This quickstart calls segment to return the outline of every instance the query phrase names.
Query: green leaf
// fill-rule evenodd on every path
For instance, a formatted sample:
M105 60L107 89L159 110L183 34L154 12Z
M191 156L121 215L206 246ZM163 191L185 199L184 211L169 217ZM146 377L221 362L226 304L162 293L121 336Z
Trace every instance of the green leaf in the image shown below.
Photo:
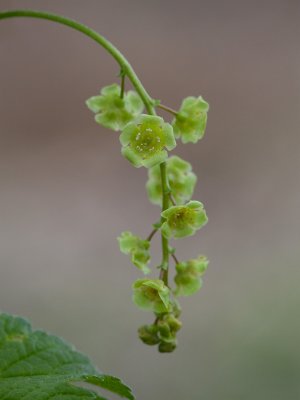
M70 345L59 338L42 331L34 331L26 320L6 314L0 314L0 400L46 400L50 399L57 400L90 400L108 400L92 390L76 386L75 383L86 382L107 390L129 400L134 400L131 390L117 378L100 373L91 363L86 356L78 352Z

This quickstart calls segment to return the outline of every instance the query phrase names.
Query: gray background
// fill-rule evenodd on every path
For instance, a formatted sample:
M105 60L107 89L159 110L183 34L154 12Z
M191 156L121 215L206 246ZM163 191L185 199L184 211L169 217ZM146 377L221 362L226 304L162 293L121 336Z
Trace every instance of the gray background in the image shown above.
M205 253L211 261L201 293L183 301L183 329L179 336L180 346L172 355L162 355L139 342L136 333L137 326L152 320L152 316L136 309L131 302L131 283L141 275L118 250L116 238L121 231L129 229L143 236L149 233L150 225L157 220L159 209L148 203L144 188L146 169L134 169L121 157L118 135L94 124L92 114L84 107L84 101L102 87L115 81L118 69L114 61L97 45L77 32L43 21L18 19L0 22L0 186L0 308L5 311L27 316L34 325L63 336L89 355L102 370L118 375L131 385L139 400L162 399L267 400L298 399L300 395L299 249L300 91L300 3L296 1L238 1L154 0L26 1L0 0L0 10L31 7L64 14L90 25L111 40L128 57L151 95L176 109L186 95L202 95L211 105L206 138L196 145L178 146L175 152L191 162L199 178L195 197L205 203L210 223L194 237L177 242L179 258L183 259ZM158 261L159 243L156 238L155 245Z

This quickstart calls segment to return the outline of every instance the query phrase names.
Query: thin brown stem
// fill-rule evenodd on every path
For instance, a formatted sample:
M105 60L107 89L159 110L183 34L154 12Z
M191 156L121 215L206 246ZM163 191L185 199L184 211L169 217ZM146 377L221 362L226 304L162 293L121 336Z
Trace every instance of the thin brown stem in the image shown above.
M175 264L179 264L179 261L175 255L176 254L171 254L172 257L175 263Z
M176 116L178 115L178 112L175 110L169 107L162 104L158 104L157 107Z
M151 240L158 230L157 228L155 229L153 229L151 233L149 235L146 240L148 241L152 241Z

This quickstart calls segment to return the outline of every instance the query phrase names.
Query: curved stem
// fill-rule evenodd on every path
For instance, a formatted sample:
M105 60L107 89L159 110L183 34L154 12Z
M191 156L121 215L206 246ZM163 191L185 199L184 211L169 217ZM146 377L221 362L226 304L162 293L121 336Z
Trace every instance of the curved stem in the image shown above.
M45 12L29 10L11 10L13 11L0 12L0 20L18 17L27 17L47 20L67 26L84 34L99 44L110 53L120 66L123 75L122 79L127 76L140 96L148 113L152 115L156 115L154 106L155 102L149 95L140 81L131 65L118 49L104 37L92 29L74 20L58 15ZM168 285L168 271L169 257L168 240L162 236L162 262L160 278ZM169 193L166 170L166 164L165 162L160 165L162 188L162 197L163 211L169 207Z
M61 16L40 11L26 10L13 10L0 13L0 20L9 18L20 17L28 17L48 20L67 26L84 34L92 39L108 51L119 64L124 74L128 77L139 94L149 114L154 114L153 100L149 95L140 81L135 72L130 64L120 51L111 43L105 38L92 29L74 20Z

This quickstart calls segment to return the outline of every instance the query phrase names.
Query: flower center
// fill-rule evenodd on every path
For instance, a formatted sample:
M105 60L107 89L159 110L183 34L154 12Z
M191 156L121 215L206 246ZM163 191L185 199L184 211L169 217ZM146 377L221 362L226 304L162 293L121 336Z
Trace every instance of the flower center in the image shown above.
M160 151L161 151L165 144L164 135L163 131L161 126L155 126L148 124L141 124L138 125L135 133L131 142L131 147L136 153L144 158L150 157Z
M191 225L194 223L195 217L195 212L192 210L188 208L183 208L179 210L178 210L175 214L171 216L169 223L170 227L173 229L182 229L186 227L187 225Z

